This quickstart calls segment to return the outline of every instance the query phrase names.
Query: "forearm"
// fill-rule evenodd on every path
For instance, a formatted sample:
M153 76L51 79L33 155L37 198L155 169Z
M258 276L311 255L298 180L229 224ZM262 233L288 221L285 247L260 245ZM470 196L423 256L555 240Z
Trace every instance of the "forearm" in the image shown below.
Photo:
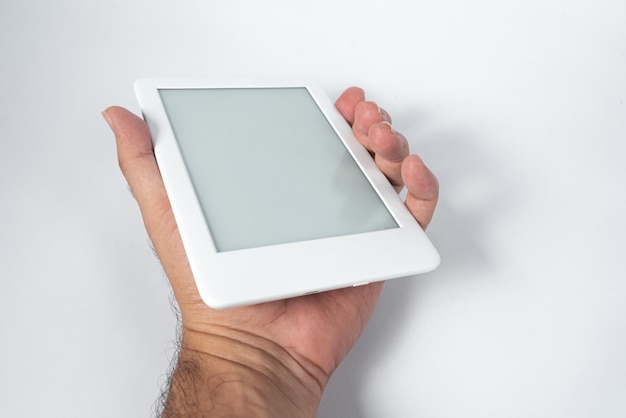
M321 396L322 389L318 382L296 361L280 349L265 341L256 341L245 334L234 333L218 334L196 333L188 330L183 333L183 341L172 377L162 416L165 418L183 416L239 417L315 417Z

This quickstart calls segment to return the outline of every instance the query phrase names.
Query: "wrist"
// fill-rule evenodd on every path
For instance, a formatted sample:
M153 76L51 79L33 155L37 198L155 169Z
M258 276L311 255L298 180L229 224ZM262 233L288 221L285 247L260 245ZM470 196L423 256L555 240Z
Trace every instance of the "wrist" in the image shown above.
M173 374L163 416L175 416L179 414L221 416L282 416L315 417L326 380L323 374L318 375L305 364L271 341L248 333L216 326L211 332L183 329L182 343L176 367Z

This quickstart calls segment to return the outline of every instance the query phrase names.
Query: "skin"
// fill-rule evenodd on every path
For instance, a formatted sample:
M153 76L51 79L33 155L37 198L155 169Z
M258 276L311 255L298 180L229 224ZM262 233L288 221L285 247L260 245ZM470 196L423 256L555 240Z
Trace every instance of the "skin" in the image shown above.
M210 309L199 298L153 152L149 132L143 120L123 108L111 106L102 113L115 135L120 167L139 206L148 233L172 287L182 317L182 343L163 413L164 417L185 415L314 417L329 378L361 334L372 313L383 286L383 282L250 306L219 310ZM336 107L352 127L357 138L370 152L378 165L398 191L406 186L408 192L405 204L424 229L431 220L438 199L438 184L435 177L417 155L410 155L406 138L392 128L390 116L373 102L366 101L363 90L353 87L346 90L336 101Z

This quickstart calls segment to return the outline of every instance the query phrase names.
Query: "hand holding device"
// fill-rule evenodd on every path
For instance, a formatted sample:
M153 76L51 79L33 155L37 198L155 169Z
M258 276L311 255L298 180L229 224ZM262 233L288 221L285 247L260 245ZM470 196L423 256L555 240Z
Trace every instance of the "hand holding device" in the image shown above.
M255 305L221 310L210 309L200 298L191 272L152 148L149 131L143 120L120 107L112 107L103 112L116 137L120 167L139 205L146 228L173 289L182 317L182 342L164 413L184 411L190 415L209 415L224 407L236 412L257 408L269 411L269 416L314 416L324 388L330 376L355 342L369 319L382 288L381 282ZM409 156L404 138L390 128L388 115L373 103L366 102L362 89L350 88L336 101L336 107L351 125L355 134L373 153L377 164L396 187L406 185L408 191L406 205L424 229L429 224L436 205L438 193L437 180L417 156ZM255 417L256 410L246 415Z

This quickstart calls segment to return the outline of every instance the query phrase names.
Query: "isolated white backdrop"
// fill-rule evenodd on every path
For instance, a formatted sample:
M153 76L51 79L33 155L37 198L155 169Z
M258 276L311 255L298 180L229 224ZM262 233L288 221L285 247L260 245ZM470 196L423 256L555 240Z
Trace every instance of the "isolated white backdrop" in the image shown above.
M0 243L0 416L97 417L150 416L171 357L175 329L166 282L150 250L138 211L117 168L113 139L99 112L114 103L137 111L131 82L143 76L307 76L317 79L334 98L349 85L359 85L393 115L396 128L403 132L441 180L441 201L429 233L443 256L443 264L435 273L389 283L363 337L333 377L320 409L319 417L626 417L626 307L625 226L626 76L626 1L386 1L124 1L92 2L61 0L55 2L3 0L0 4Z

